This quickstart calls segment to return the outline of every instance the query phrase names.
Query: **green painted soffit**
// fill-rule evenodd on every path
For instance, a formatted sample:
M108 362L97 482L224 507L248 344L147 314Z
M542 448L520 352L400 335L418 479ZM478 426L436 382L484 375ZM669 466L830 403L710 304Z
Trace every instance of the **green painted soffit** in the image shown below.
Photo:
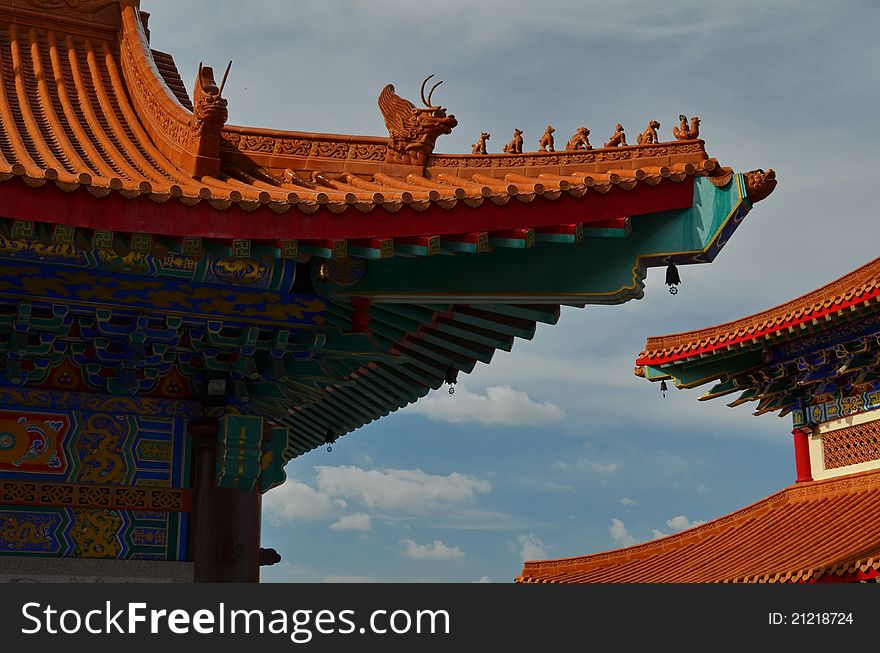
M693 208L632 217L632 235L625 238L586 238L578 244L540 243L528 250L499 248L487 253L450 256L438 255L425 258L396 258L369 263L364 278L354 286L342 288L316 284L317 293L336 297L363 296L379 301L583 303L614 304L642 297L647 266L665 266L672 259L677 265L711 261L751 207L745 196L742 175L736 175L733 182L719 189L708 178L695 178Z
M667 379L672 379L676 387L690 389L717 380L727 380L737 375L762 366L761 349L744 350L735 356L721 358L713 356L705 359L692 360L678 364L674 364L659 366L645 366L645 379L652 381L657 381Z

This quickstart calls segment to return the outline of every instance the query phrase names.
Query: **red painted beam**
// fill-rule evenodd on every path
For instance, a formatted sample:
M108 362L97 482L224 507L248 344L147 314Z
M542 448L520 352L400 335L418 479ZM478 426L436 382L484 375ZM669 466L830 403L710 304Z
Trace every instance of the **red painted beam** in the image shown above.
M852 296L849 300L831 304L815 311L795 311L797 317L778 323L770 320L771 326L731 339L720 339L715 343L692 349L688 349L678 354L659 356L647 356L636 359L636 366L645 365L656 366L685 360L718 350L723 350L743 342L756 341L761 339L770 334L781 333L801 324L822 320L827 315L833 315L844 312L853 307L857 308L876 298L880 297L880 287L876 287L872 290Z
M51 183L35 190L17 178L0 183L0 205L3 217L117 232L210 238L263 240L330 240L407 237L507 230L590 222L692 207L693 201L693 177L678 183L667 181L654 186L641 184L629 191L615 187L605 194L589 192L579 199L565 193L555 201L539 197L530 203L510 202L503 207L487 201L475 210L461 202L452 209L445 209L435 204L420 212L405 206L395 214L378 207L366 214L350 209L338 215L322 209L308 216L294 207L280 215L265 206L249 212L235 205L220 211L204 201L190 208L173 198L159 205L146 197L127 199L114 192L101 199L93 196L84 188L66 193Z

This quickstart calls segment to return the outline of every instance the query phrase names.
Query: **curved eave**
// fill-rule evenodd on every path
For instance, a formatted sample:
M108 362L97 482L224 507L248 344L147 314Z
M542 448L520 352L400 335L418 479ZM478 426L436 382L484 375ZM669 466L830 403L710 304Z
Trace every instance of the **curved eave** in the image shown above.
M270 215L293 211L300 218L373 213L389 217L481 207L503 207L515 214L518 204L574 198L585 207L601 203L603 194L679 183L696 175L718 174L718 162L708 157L701 139L588 151L484 156L434 155L425 169L385 163L387 138L271 130L236 126L225 127L219 137L202 135L191 110L180 102L186 97L170 57L152 52L136 3L109 3L102 9L110 22L85 31L49 15L32 22L28 8L0 1L0 110L3 138L0 142L0 182L17 179L30 188L52 187L75 194L81 188L97 199L151 199L167 213L182 213L194 206ZM213 159L204 148L203 137L217 143ZM87 17L71 9L67 12L81 22Z
M536 198L529 202L514 201L499 205L482 197L474 207L463 201L447 207L441 205L399 206L397 211L373 211L367 217L353 206L345 204L331 208L314 202L310 213L295 212L288 215L278 215L302 204L237 206L226 200L217 200L225 210L219 213L214 199L183 203L157 193L111 193L99 198L79 186L59 188L43 179L25 178L18 180L10 172L0 187L4 217L126 233L148 233L209 238L214 237L259 240L297 239L366 239L497 231L577 223L584 224L622 217L690 207L693 199L692 178L629 190L612 190L578 198L568 193Z
M815 325L823 321L832 322L849 311L857 311L861 307L877 302L880 295L880 257L839 279L805 295L763 312L724 324L694 331L647 339L645 349L636 360L636 365L658 367L666 364L683 362L759 341L783 332L799 330L804 325Z
M809 582L880 569L880 529L876 525L880 516L880 472L873 471L822 481L798 484L731 514L683 532L624 549L565 559L525 562L518 583L614 583L637 582L680 583L778 583Z

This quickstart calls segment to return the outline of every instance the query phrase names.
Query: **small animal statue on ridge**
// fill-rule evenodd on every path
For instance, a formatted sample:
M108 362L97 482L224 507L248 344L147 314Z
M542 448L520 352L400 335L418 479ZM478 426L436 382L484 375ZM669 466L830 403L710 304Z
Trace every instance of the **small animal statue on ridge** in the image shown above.
M490 134L482 131L479 139L476 143L472 145L472 154L477 155L483 155L487 154L486 141L490 138Z
M686 115L679 115L680 125L679 127L673 127L673 134L677 140L689 140L698 139L699 137L700 118L697 116L692 117L689 128Z
M589 141L590 130L585 127L580 127L572 137L571 137L566 146L566 150L591 150L592 147Z
M641 145L644 144L654 144L659 142L657 131L660 127L660 123L655 120L651 120L648 125L645 131L637 136L637 143Z
M619 122L615 127L615 131L609 141L603 146L607 148L610 147L627 146L626 138L624 128Z
M523 131L515 128L514 132L513 139L503 147L503 153L522 154L523 139L522 137Z
M546 130L539 142L539 151L546 152L549 147L549 152L555 152L553 134L556 130L550 125L548 125Z

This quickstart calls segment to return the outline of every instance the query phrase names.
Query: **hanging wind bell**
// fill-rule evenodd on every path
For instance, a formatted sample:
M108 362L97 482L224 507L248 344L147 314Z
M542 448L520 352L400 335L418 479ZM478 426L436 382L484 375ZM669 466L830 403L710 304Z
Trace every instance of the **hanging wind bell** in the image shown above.
M679 291L677 287L681 282L681 281L677 268L674 263L670 262L666 274L666 285L669 286L669 291L671 295L676 295Z
M660 390L662 397L665 398L668 391L668 388L667 384L665 380L663 380L662 382L661 380Z
M328 427L325 436L325 443L328 445L327 450L328 452L332 452L332 445L336 442L337 438L333 431L331 427Z
M449 386L448 393L451 395L455 393L454 385L457 384L458 370L454 368L450 367L447 371L445 381Z

